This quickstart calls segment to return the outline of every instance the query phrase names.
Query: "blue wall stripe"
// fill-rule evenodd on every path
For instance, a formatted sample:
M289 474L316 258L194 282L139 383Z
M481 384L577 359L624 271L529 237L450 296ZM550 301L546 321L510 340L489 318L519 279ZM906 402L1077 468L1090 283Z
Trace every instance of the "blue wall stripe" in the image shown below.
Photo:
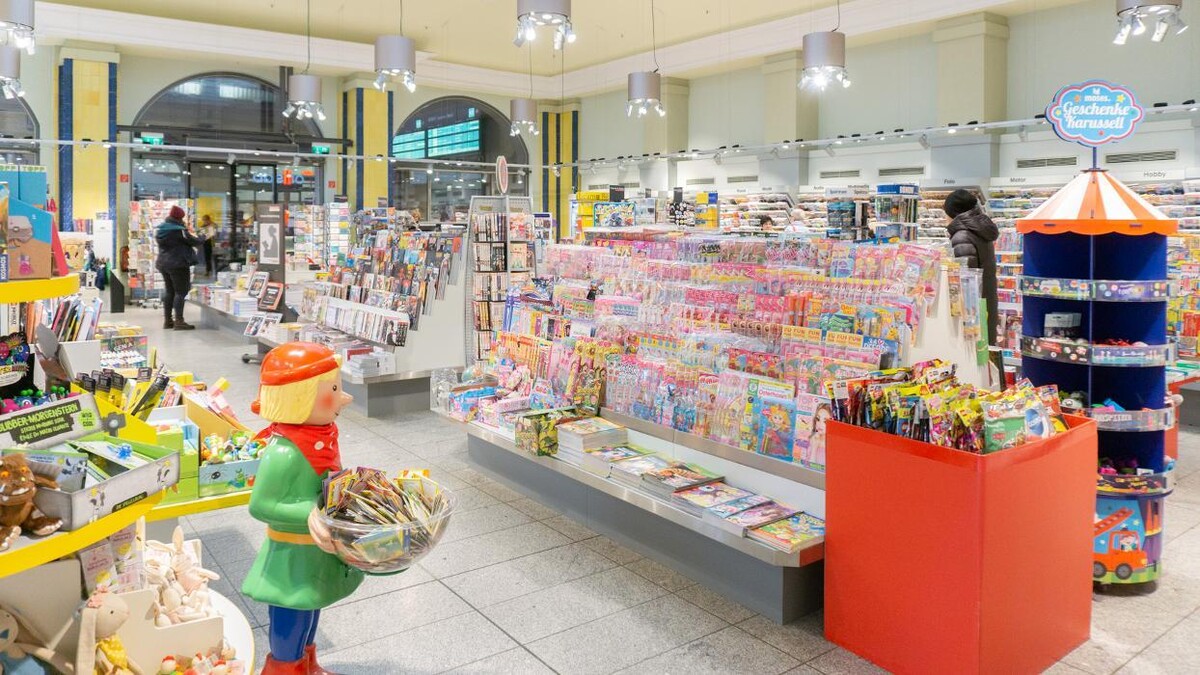
M348 138L348 92L343 91L341 116L342 122L342 127L341 134L343 139ZM349 163L347 159L343 157L341 161L342 172L341 173L341 184L339 187L340 194L348 198L347 188L349 179Z
M363 109L364 99L364 88L355 88L356 112L356 154L362 155L364 151L364 113ZM355 208L360 209L366 208L364 201L364 184L363 177L365 165L365 160L359 159L356 163L356 197Z
M59 68L58 126L59 138L65 140L73 140L73 59L64 59ZM59 146L59 171L58 175L59 191L59 224L73 223L73 146Z
M108 138L113 141L117 140L117 88L118 64L114 62L109 64L109 133ZM117 151L115 147L109 149L109 174L108 178L109 186L109 218L115 222L116 218L117 188ZM114 226L114 238L116 229Z
M385 95L387 96L387 154L390 158L393 154L392 147L392 139L395 132L394 121L394 101L395 95L392 90L387 90ZM392 203L392 198L393 172L389 164L387 182L387 192L390 205Z

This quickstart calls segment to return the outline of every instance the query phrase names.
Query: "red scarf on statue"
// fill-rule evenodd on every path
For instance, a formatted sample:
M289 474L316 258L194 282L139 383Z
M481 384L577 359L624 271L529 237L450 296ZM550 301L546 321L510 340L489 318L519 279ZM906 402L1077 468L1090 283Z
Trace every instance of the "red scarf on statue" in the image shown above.
M281 436L296 445L317 474L321 475L328 471L336 472L341 470L340 454L338 446L338 430L335 423L324 425L302 425L279 423L272 423L258 434L255 438L265 440L274 435Z

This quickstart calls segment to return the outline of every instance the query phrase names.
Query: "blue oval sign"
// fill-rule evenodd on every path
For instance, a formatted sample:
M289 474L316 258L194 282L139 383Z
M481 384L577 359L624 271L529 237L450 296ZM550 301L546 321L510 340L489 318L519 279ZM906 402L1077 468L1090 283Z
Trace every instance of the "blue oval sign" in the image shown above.
M1133 133L1137 125L1144 117L1144 111L1128 88L1100 80L1094 80L1066 86L1060 90L1046 110L1046 117L1057 135L1064 140L1090 147L1095 147L1126 138Z

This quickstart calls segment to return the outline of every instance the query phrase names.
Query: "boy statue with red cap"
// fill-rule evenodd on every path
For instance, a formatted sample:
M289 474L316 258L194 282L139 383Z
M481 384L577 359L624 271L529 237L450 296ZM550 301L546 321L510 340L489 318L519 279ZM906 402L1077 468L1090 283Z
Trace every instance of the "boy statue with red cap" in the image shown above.
M242 586L244 594L269 606L269 653L262 674L328 675L317 663L314 643L320 610L352 594L363 580L363 573L342 563L332 552L328 531L315 516L325 476L341 469L336 416L352 399L341 387L339 358L330 349L312 342L290 342L272 350L263 358L258 399L251 409L272 423L259 435L266 443L249 504L250 515L267 524L267 536Z

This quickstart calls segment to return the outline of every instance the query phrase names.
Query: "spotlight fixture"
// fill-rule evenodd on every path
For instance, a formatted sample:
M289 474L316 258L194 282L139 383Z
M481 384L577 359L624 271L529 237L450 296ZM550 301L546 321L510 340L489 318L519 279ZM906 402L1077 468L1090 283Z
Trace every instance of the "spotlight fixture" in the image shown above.
M1188 26L1181 17L1182 0L1116 0L1116 12L1118 23L1118 29L1113 41L1115 45L1124 45L1130 36L1139 36L1147 32L1147 22L1155 22L1155 28L1151 36L1152 42L1161 42L1172 29L1177 36L1187 30Z
M426 175L430 175L434 173L432 166L427 166L426 171Z
M316 118L323 122L326 118L321 101L322 85L320 78L314 75L306 74L294 74L288 77L288 103L283 112L283 116L300 120Z
M804 67L800 84L800 88L822 91L835 82L846 88L852 84L845 65L846 57L845 34L835 30L834 31L809 33L802 36Z
M823 149L830 157L835 156L835 150L833 146L834 145L826 144Z
M922 148L926 150L930 149L930 143L927 134L922 134L919 138L919 142Z
M1189 105L1188 112L1197 112L1200 108L1198 108L1195 99L1190 99L1183 101L1183 105Z
M571 21L571 0L517 0L517 31L513 42L518 48L537 39L537 27L551 25L555 27L554 40L554 49L559 50L566 44L574 43L576 38Z
M402 35L384 35L377 38L375 44L375 71L377 75L374 84L375 88L381 91L386 91L388 82L398 78L403 86L411 93L416 89L415 76L416 60L414 43L411 39Z
M561 174L560 166L556 163L553 167L553 175L558 178Z
M785 151L789 149L789 143L786 141L784 141L779 148Z
M626 115L630 117L636 117L641 118L653 111L660 117L665 116L666 111L661 102L661 74L656 71L645 71L641 72L632 72L628 74Z
M713 159L714 163L721 166L723 159L723 153L719 151L714 154Z
M23 50L32 56L35 52L36 46L34 36L34 0L0 0L0 45L13 47L19 50Z
M537 102L530 98L515 98L510 100L510 136L517 136L524 132L536 137L540 134L537 125Z
M947 125L949 127L947 131L948 134L957 134L957 127L960 125L956 122L952 122Z
M20 60L21 50L11 45L0 46L0 90L3 94L4 98L9 100L24 97L25 93L20 80Z
M1023 142L1028 141L1028 129L1024 126L1019 127L1018 135L1019 139Z

